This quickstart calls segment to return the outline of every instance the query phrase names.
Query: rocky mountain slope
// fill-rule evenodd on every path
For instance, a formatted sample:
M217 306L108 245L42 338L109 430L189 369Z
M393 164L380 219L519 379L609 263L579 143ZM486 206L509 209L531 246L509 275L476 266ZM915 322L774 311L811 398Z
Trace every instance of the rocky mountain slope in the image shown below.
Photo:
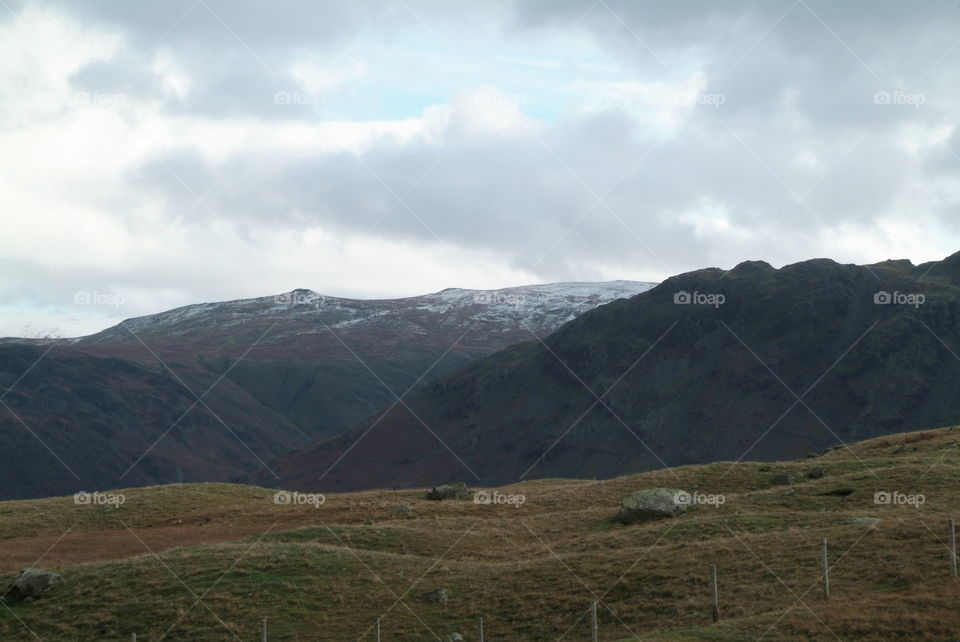
M130 320L89 337L53 342L30 340L0 342L0 425L0 498L33 497L113 486L230 479L323 435L338 433L432 379L538 333L548 333L591 308L646 290L653 284L617 281L606 283L562 283L487 291L451 290L407 299L366 301L326 297L305 289L271 297L195 305Z
M813 260L776 269L762 262L745 262L729 272L710 268L674 277L648 292L588 312L549 336L512 347L435 381L403 406L394 404L338 438L322 440L270 464L284 487L323 490L398 487L462 480L472 483L499 484L534 478L569 477L603 478L669 466L748 458L766 460L800 456L837 442L960 422L960 253L941 262L915 266L904 260L867 266L841 265L829 260ZM252 478L267 483L262 471Z

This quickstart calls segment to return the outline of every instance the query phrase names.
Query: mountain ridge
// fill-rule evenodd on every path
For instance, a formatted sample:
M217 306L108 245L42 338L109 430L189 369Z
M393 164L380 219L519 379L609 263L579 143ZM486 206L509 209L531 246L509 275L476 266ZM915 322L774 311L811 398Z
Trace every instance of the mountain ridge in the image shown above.
M279 295L189 306L127 321L91 336L69 341L11 341L0 343L0 392L9 408L0 407L0 438L16 446L0 453L0 497L32 497L125 484L143 485L176 481L226 481L321 436L340 432L396 399L405 389L417 390L435 377L530 336L530 330L548 333L572 316L650 285L637 281L608 285L589 284L572 293L570 286L535 286L522 289L524 298L498 302L496 296L515 296L520 291L461 292L370 302L335 299L322 300L302 289Z
M818 258L777 268L747 261L728 271L709 268L671 277L647 292L587 312L547 337L516 345L434 381L402 406L394 405L341 436L317 442L269 464L286 488L339 490L416 485L461 480L495 484L511 483L533 470L536 477L608 477L662 467L738 458L743 452L760 459L796 457L839 441L960 422L960 402L951 378L960 375L960 254L920 265L897 261L858 266ZM675 296L724 295L720 305L678 303ZM896 301L917 294L924 302L909 306ZM261 470L251 479L266 482Z

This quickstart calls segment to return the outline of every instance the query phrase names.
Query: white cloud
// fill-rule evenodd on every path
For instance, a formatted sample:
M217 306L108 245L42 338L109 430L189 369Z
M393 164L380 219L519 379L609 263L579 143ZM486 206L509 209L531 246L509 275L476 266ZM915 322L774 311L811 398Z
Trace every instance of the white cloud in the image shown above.
M450 286L495 287L535 281L620 278L656 279L683 270L760 258L778 264L823 255L858 262L901 256L924 261L955 251L960 235L955 212L960 198L956 56L943 55L954 41L940 2L906 10L902 4L881 2L871 12L827 2L704 4L700 11L613 1L592 10L560 0L432 11L428 2L379 12L362 3L304 4L279 16L256 3L210 1L210 10L181 3L28 3L0 19L0 307L72 312L72 292L79 288L126 292L124 313L139 314L200 300L241 297L305 287L343 296L414 294ZM910 104L877 104L873 95L879 90L924 96Z
M640 122L666 134L675 133L693 113L695 109L707 106L706 100L714 101L709 106L720 106L725 97L710 97L702 93L707 83L702 74L698 73L678 82L658 81L575 81L570 88L583 94L582 110L593 113L620 110L629 114Z

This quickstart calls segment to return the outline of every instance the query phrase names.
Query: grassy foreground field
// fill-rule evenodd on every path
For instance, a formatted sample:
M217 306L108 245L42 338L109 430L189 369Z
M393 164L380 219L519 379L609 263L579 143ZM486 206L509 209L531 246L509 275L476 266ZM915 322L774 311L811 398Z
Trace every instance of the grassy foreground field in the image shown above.
M590 603L598 599L599 640L703 640L960 639L960 580L950 577L946 520L960 517L960 430L946 429L871 440L815 458L778 464L728 463L677 468L604 481L539 480L497 490L526 497L522 506L480 505L471 501L425 501L423 491L374 491L329 496L320 508L274 504L272 490L221 484L178 485L124 490L125 504L114 510L74 504L73 497L0 503L0 592L22 567L34 566L62 573L66 581L44 597L28 603L0 603L0 640L129 640L134 632L139 640L259 640L261 619L267 618L270 640L374 640L374 622L381 617L382 640L446 640L450 632L477 641L478 618L483 617L487 640L590 640ZM630 526L612 521L621 500L629 491L662 486L724 497L723 505L695 505L682 517ZM821 537L829 541L831 600L822 599L819 559ZM721 623L711 623L709 573L718 566ZM874 503L877 491L923 498L921 507ZM775 485L774 476L788 471L805 475L791 485ZM430 603L425 594L440 587L449 589L446 604ZM822 478L806 476L814 467L823 467Z

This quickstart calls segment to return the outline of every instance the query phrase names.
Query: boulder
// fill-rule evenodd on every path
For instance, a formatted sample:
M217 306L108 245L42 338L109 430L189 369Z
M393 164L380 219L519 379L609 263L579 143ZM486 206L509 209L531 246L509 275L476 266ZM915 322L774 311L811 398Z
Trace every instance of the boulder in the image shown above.
M677 516L687 510L689 503L689 493L683 490L670 488L655 488L635 491L628 495L622 502L618 520L627 524Z
M5 594L11 601L31 600L45 594L63 582L63 577L56 573L34 568L26 568L21 570L8 589Z
M818 466L811 469L807 474L808 478L813 479L818 479L824 477L825 473L823 468Z
M426 498L431 500L466 499L472 494L466 484L462 482L457 483L442 485L435 487L427 493Z
M455 633L450 633L446 636L445 641L448 642L463 642L464 638L461 634L454 632Z
M445 587L439 587L430 591L425 595L425 599L428 603L437 604L446 604L449 600L449 590Z

